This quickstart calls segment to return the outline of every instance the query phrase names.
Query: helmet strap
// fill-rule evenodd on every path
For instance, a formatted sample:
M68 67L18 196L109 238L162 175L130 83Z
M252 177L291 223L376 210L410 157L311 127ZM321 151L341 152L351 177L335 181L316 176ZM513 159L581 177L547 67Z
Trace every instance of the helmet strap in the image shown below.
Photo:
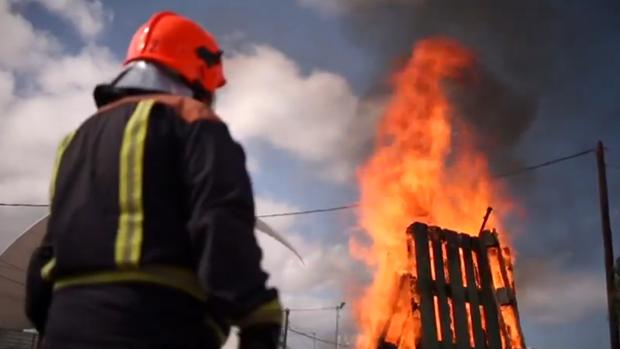
M189 84L189 86L193 93L193 98L205 103L210 106L212 106L214 98L214 97L213 93L204 88L202 84L198 81L196 80Z

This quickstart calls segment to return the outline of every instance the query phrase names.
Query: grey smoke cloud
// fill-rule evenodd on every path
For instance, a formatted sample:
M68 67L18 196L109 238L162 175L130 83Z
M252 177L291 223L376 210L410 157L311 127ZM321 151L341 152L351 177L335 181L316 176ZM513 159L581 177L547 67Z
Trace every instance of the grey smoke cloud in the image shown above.
M389 61L408 52L415 40L425 36L440 35L447 35L474 49L480 56L480 61L486 66L491 66L505 73L505 77L533 89L540 88L540 82L548 78L549 68L558 52L564 37L570 34L560 10L551 6L549 2L532 0L492 2L477 0L460 4L447 0L422 0L416 1L394 0L345 0L337 2L349 24L347 32L354 41L371 49L377 56L379 61ZM322 0L305 0L317 3Z
M543 1L511 1L493 2L477 0L460 4L447 0L346 0L337 2L325 0L303 0L307 4L315 5L324 9L337 11L345 22L344 30L353 42L368 49L368 54L373 56L376 62L374 76L375 81L381 83L390 72L404 62L416 41L425 37L446 36L455 39L475 53L478 64L471 73L475 73L477 78L458 81L450 90L459 112L473 128L481 147L490 157L495 170L500 172L519 165L518 160L510 154L535 119L540 95L551 85L555 74L554 61L561 54L568 28L560 10Z

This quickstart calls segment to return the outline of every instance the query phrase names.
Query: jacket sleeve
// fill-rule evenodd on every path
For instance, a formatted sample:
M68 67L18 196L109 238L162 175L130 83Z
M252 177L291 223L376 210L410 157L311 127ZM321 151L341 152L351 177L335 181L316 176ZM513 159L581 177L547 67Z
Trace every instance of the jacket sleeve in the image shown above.
M202 120L190 123L184 139L184 178L188 192L190 216L188 225L192 246L194 259L196 263L200 281L207 293L209 310L230 324L244 328L270 326L279 328L282 314L277 291L266 287L267 275L260 267L262 253L254 234L255 217L253 195L250 180L245 167L245 155L241 146L232 139L225 124L218 121Z
M35 249L31 257L27 271L25 298L25 314L35 327L38 332L43 336L49 307L51 303L53 289L53 285L52 281L43 279L41 273L43 268L53 257L52 247L47 241L47 235L40 247Z

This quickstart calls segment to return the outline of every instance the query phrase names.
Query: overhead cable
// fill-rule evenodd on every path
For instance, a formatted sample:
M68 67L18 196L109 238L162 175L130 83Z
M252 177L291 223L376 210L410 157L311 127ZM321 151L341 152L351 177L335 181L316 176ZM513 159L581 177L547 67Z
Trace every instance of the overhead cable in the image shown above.
M336 345L336 343L335 342L324 339L317 337L314 335L303 332L295 329L291 327L287 329L291 332L304 337L323 343L331 345ZM341 347L349 347L349 345L345 344L340 344L339 342L338 346Z
M533 165L527 166L494 176L492 177L498 179L512 177L553 165L593 153L596 149L588 149L573 154L549 160ZM358 202L345 205L332 207L312 209L264 214L258 215L257 218L267 218L291 216L306 215L308 214L323 213L353 209L359 206ZM48 207L48 204L16 203L0 203L0 207Z

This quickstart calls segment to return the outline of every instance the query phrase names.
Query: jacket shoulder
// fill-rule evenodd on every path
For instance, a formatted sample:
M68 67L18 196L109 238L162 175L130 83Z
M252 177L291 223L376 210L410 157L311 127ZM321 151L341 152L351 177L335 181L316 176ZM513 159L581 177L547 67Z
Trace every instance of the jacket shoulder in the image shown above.
M158 95L153 97L157 102L168 106L175 110L179 116L189 123L202 120L207 120L221 122L219 118L209 106L192 98L172 95Z
M155 100L156 103L162 104L174 110L177 115L185 121L190 123L202 120L221 122L219 118L209 106L194 99L189 97L161 94L155 94L153 95L148 95L125 97L113 103L106 105L98 110L98 113L104 112L108 110L113 109L122 105L137 103L148 100Z

